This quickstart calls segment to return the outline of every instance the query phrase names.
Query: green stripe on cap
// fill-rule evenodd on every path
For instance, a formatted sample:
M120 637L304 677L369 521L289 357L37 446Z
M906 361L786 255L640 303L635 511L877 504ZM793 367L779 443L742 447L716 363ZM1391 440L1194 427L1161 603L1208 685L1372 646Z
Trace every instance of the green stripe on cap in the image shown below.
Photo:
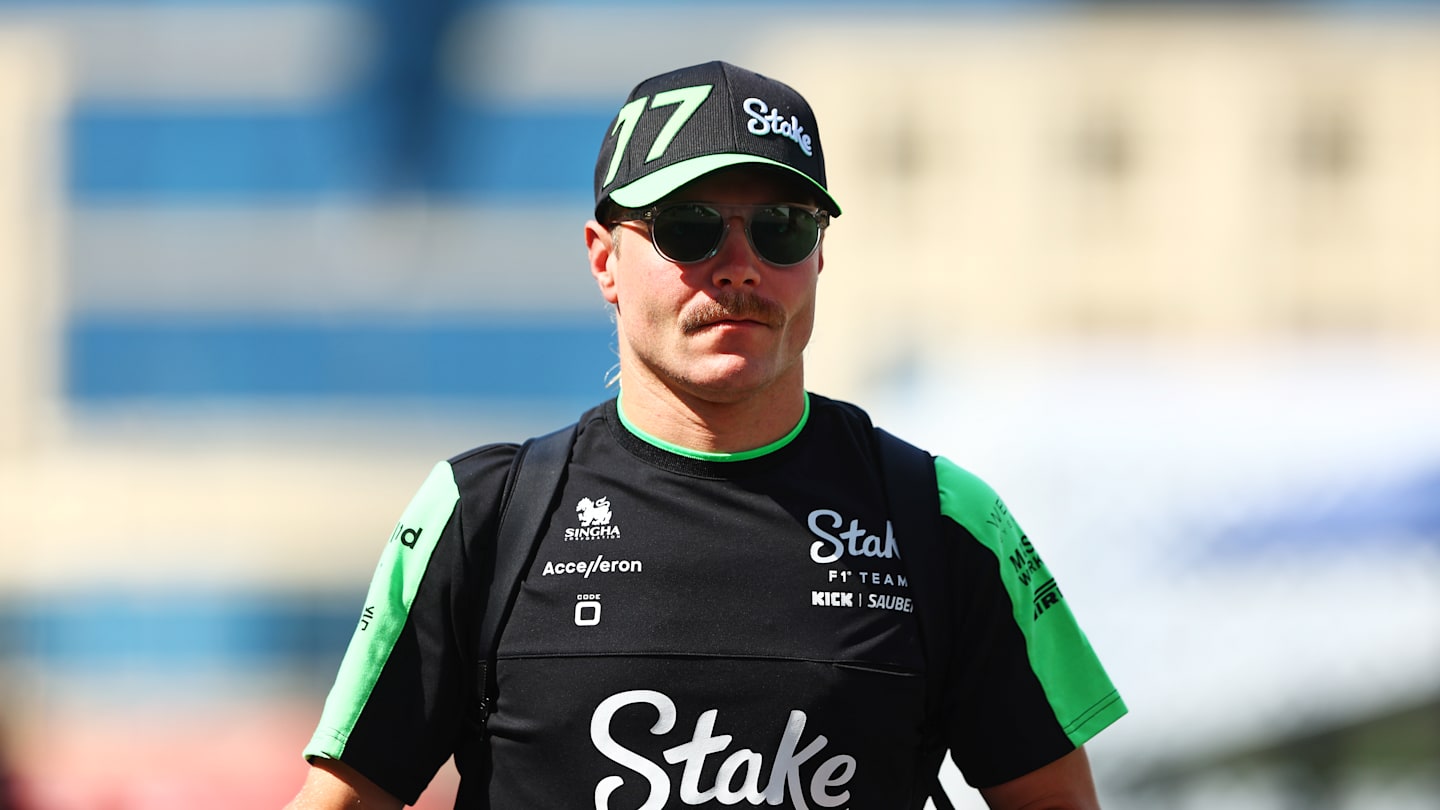
M614 203L627 208L640 208L653 204L686 183L722 168L745 164L759 164L783 169L807 181L821 193L823 200L827 201L826 208L832 216L840 216L839 205L825 188L804 173L791 166L771 159L749 154L725 153L695 157L658 170L610 192L609 197Z

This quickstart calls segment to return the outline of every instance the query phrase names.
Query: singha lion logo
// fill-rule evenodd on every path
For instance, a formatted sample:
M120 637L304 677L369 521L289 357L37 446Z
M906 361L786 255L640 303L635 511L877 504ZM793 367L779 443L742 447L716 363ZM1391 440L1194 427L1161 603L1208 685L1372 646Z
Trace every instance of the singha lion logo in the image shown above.
M608 499L603 497L593 501L588 498L582 498L578 503L576 509L582 528L598 525L609 525L612 516Z

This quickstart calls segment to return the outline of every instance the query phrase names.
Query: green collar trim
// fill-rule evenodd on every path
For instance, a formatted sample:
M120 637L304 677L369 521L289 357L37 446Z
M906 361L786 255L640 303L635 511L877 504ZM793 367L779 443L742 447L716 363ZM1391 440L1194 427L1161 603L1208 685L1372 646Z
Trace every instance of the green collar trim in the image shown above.
M800 433L807 423L810 412L810 396L806 393L803 413L795 427L784 436L773 442L755 449L731 453L701 451L688 448L657 438L645 432L628 420L623 407L623 388L617 399L617 411L622 425L633 435L651 445L674 454L693 459L712 462L733 462L754 459L776 451L791 443Z

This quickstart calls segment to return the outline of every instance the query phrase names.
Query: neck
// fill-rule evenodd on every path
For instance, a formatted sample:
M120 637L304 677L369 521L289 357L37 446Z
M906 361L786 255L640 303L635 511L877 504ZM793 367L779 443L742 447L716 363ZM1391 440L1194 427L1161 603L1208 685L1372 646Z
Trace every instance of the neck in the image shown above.
M666 388L660 393L643 382L623 388L623 412L625 420L639 430L659 440L691 450L709 453L738 453L760 448L780 440L792 431L804 416L807 395L798 379L794 385L774 385L762 393L746 396L735 401L720 401Z

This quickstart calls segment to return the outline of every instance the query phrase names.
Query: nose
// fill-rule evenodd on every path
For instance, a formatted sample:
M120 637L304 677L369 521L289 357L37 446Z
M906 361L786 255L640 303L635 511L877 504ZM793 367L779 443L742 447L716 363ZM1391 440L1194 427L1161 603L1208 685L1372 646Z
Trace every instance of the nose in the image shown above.
M760 282L759 267L761 260L755 253L745 232L746 224L743 216L732 216L728 222L728 226L715 255L711 260L713 265L712 276L714 283L719 287L738 286L754 286Z

